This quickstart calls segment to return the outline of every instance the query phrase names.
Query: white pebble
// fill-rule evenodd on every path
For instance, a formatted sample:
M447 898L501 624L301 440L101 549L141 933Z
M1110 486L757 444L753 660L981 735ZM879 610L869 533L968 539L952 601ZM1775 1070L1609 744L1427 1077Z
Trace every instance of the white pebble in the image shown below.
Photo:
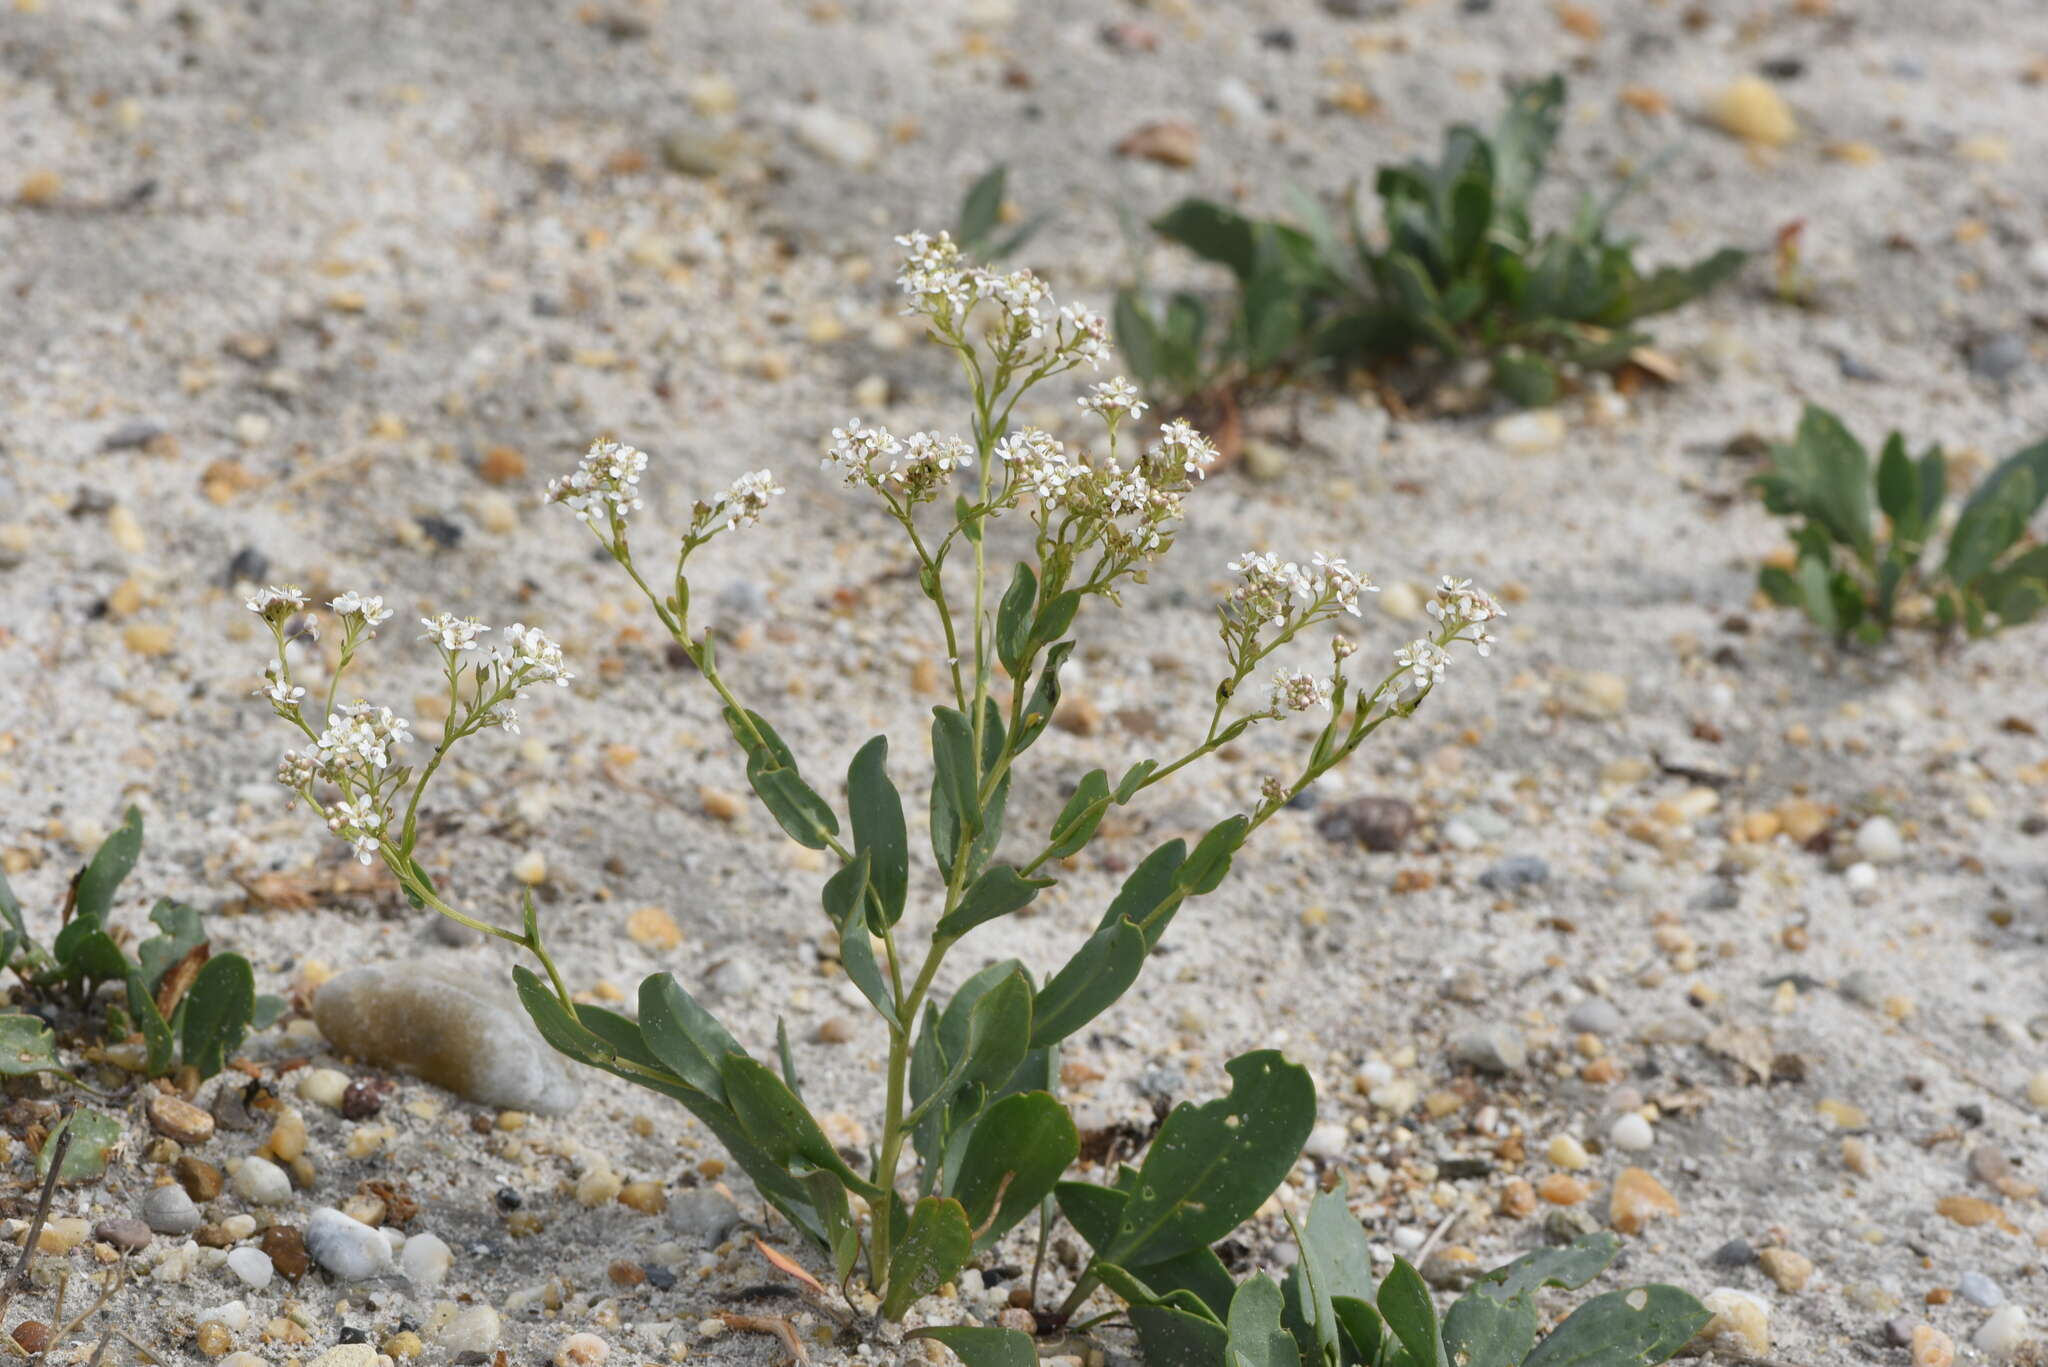
M579 1332L569 1336L563 1343L553 1359L556 1367L596 1367L604 1361L609 1353L609 1345L601 1336L587 1332Z
M1654 1144L1655 1138L1651 1125L1639 1112L1628 1112L1618 1117L1610 1129L1609 1140L1618 1148L1631 1151L1648 1150Z
M274 1270L272 1260L260 1250L252 1247L242 1247L230 1251L226 1258L226 1266L241 1282L254 1290L261 1290L268 1286L273 1277Z
M2030 1103L2039 1109L2048 1110L2048 1068L2033 1073L2029 1078L2026 1087L2026 1094Z
M408 1238L400 1260L400 1266L403 1273L416 1288L428 1288L437 1286L446 1278L452 1263L452 1253L448 1245L437 1236L430 1233L421 1233Z
M1510 415L1495 422L1489 430L1490 438L1498 445L1515 453L1534 453L1555 449L1563 444L1566 436L1566 422L1555 410L1535 409Z
M254 1235L257 1228L257 1223L254 1217L243 1212L228 1217L220 1222L221 1229L228 1239L238 1242Z
M306 1224L303 1237L307 1253L324 1268L346 1281L364 1280L390 1271L392 1263L391 1247L377 1230L330 1207L322 1207L314 1212Z
M1844 880L1852 893L1861 894L1875 889L1879 880L1877 870L1871 863L1860 861L1850 865L1844 872Z
M234 1300L203 1311L196 1318L197 1325L215 1321L233 1333L238 1333L249 1326L253 1318L247 1306L240 1300Z
M1326 1123L1315 1126L1308 1137L1305 1146L1305 1153L1312 1158L1326 1161L1338 1158L1344 1151L1348 1136L1345 1126L1337 1123Z
M2029 1336L2026 1311L2018 1304L2009 1304L1995 1311L1979 1329L1972 1339L1973 1345L1986 1354L1995 1358L2004 1358L2014 1355Z
M1903 839L1897 826L1889 817L1875 816L1863 822L1857 830L1854 843L1857 853L1865 860L1873 864L1886 864L1896 862L1904 856Z
M435 1344L459 1352L486 1352L496 1347L502 1332L502 1321L497 1311L491 1305L475 1306L456 1315L431 1336Z
M250 1204L268 1206L284 1204L291 1199L292 1191L290 1180L283 1169L266 1159L252 1155L243 1159L234 1174L232 1183L235 1193Z
M299 1097L332 1110L339 1110L350 1079L338 1070L327 1068L309 1070L298 1082L296 1090Z

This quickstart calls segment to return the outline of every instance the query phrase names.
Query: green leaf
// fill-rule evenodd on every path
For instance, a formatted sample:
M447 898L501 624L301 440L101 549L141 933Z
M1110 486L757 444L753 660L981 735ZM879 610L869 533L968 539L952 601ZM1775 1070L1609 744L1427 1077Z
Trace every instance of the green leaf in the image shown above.
M25 942L29 940L20 905L5 875L4 870L0 870L0 914L19 941Z
M1228 1322L1227 1362L1230 1367L1300 1367L1301 1358L1295 1341L1281 1323L1282 1293L1277 1283L1263 1273L1259 1273L1241 1285L1230 1304Z
M1377 1300L1378 1310L1404 1347L1410 1367L1449 1367L1433 1305L1426 1285L1420 1275L1405 1259L1396 1258L1394 1267L1380 1285Z
M1085 775L1053 823L1050 838L1051 858L1066 858L1082 849L1093 836L1110 805L1111 791L1106 772L1098 768Z
M175 1060L176 1048L171 1029L163 1017L142 972L138 970L130 973L127 979L127 1002L129 1014L143 1037L146 1051L146 1076L161 1077L170 1071Z
M1098 930L1108 929L1121 920L1130 920L1144 929L1155 914L1180 896L1179 873L1187 858L1187 847L1184 840L1176 838L1155 849L1129 874L1098 925ZM1163 925L1147 933L1147 950L1154 946L1164 929Z
M820 1218L837 1280L843 1283L850 1276L857 1262L860 1250L860 1236L852 1215L845 1185L830 1171L815 1168L798 1178L810 1197L810 1204Z
M1056 880L1025 878L1009 865L998 865L984 872L964 893L959 904L937 924L934 934L941 939L956 940L984 922L1011 914L1029 904L1042 889L1054 885Z
M1037 1209L1078 1154L1079 1137L1069 1112L1051 1095L1039 1090L1007 1096L989 1106L977 1119L958 1168L949 1174L950 1192L961 1204L975 1233L974 1250L979 1253L994 1245L1007 1231Z
M1138 976L1149 948L1143 933L1133 922L1121 918L1092 935L1073 956L1040 990L1034 1004L1032 1047L1041 1048L1060 1042L1087 1025L1124 994Z
M1162 355L1159 331L1139 292L1133 286L1124 286L1117 292L1112 313L1115 344L1129 368L1149 390L1166 381L1166 369Z
M848 786L849 812L856 852L870 855L868 925L878 934L892 926L901 918L906 902L909 871L908 840L901 796L886 773L887 737L878 735L865 744L855 755L849 767Z
M1103 1254L1107 1260L1128 1267L1158 1262L1218 1241L1251 1215L1292 1169L1315 1119L1315 1091L1307 1071L1272 1050L1241 1055L1225 1065L1233 1081L1229 1095L1201 1105L1182 1103L1167 1118L1144 1159L1136 1192L1122 1211L1115 1240Z
M1007 173L1004 165L999 164L992 167L973 183L963 200L956 223L955 239L972 255L977 255L999 223Z
M1022 969L1012 965L974 998L966 1010L964 1039L956 1050L949 1049L950 1071L937 1088L935 1106L964 1088L973 1086L998 1087L1007 1082L1031 1047L1032 992ZM959 1001L949 1004L947 1017L954 1017Z
M666 973L647 976L638 991L639 1029L646 1046L661 1064L694 1089L719 1103L725 1099L721 1068L726 1056L745 1052L720 1023L673 979L672 975Z
M777 1015L777 1054L782 1077L792 1095L801 1100L801 1087L785 1019Z
M1050 646L1040 667L1037 681L1018 726L1014 746L1014 753L1021 754L1043 733L1062 697L1058 674L1075 647L1074 641L1062 641Z
M184 1064L195 1068L203 1079L219 1073L243 1042L254 1014L255 996L253 969L240 954L228 953L211 957L199 971L187 993L182 1012L181 1053Z
M1079 590L1069 590L1055 596L1040 609L1032 625L1031 638L1034 643L1043 643L1055 640L1071 626L1078 612L1083 596Z
M931 1339L950 1349L966 1367L1036 1367L1038 1360L1035 1344L1030 1336L1018 1330L975 1326L943 1326L918 1329L904 1336L908 1339Z
M1894 540L1918 544L1923 529L1919 526L1918 517L1922 504L1918 482L1919 469L1907 453L1902 435L1895 431L1888 436L1882 450L1877 469L1877 490L1879 507L1892 522Z
M960 1202L948 1198L926 1197L913 1207L905 1233L892 1255L881 1313L888 1320L900 1320L911 1305L953 1279L972 1255L973 1235Z
M1128 804L1158 767L1158 762L1151 758L1134 763L1118 783L1113 791L1112 800L1118 805Z
M838 835L838 822L829 805L802 779L792 753L772 727L757 712L744 713L752 731L730 706L723 710L727 725L747 755L746 772L750 784L786 834L806 848L827 849L829 837Z
M1541 178L1562 121L1566 90L1563 77L1554 75L1543 80L1521 84L1512 91L1509 105L1498 124L1490 147L1498 198L1507 209L1526 220L1526 204Z
M1130 1321L1138 1336L1142 1360L1149 1367L1221 1367L1226 1361L1229 1335L1221 1323L1186 1308L1165 1304L1149 1306L1133 1305L1129 1311Z
M0 1077L18 1077L48 1071L63 1071L57 1061L55 1036L44 1022L35 1016L22 1013L0 1013Z
M871 1200L880 1197L880 1190L853 1173L825 1136L819 1124L789 1086L774 1071L743 1053L730 1053L721 1060L720 1072L728 1104L743 1130L767 1157L787 1170L796 1159L833 1173L850 1188Z
M1349 1296L1370 1301L1374 1295L1372 1247L1359 1220L1350 1213L1342 1187L1321 1194L1312 1202L1300 1234L1300 1262L1314 1266L1317 1280L1331 1297Z
M78 918L65 925L59 933L52 947L57 966L57 976L73 980L84 979L91 983L126 978L130 965L118 945L101 927L101 923L95 918Z
M1369 1300L1352 1297L1333 1297L1332 1306L1340 1326L1356 1356L1351 1361L1369 1364L1381 1361L1386 1337L1384 1321Z
M163 975L191 951L208 941L200 913L195 908L161 898L150 912L149 920L160 928L161 933L140 943L137 948L137 957L146 987L152 993L161 985Z
M1030 564L1020 561L1015 567L1012 582L1000 602L997 616L996 639L998 658L1013 677L1020 672L1032 642L1032 627L1038 587L1036 576Z
M1568 1246L1539 1249L1485 1274L1474 1283L1469 1293L1503 1301L1520 1296L1544 1285L1576 1290L1590 1282L1608 1267L1621 1250L1621 1239L1612 1233L1600 1232L1583 1236Z
M1061 1212L1098 1256L1114 1242L1123 1210L1129 1199L1127 1193L1114 1188L1086 1182L1068 1181L1056 1184L1054 1194Z
M869 921L861 914L869 885L867 877L870 851L862 851L827 882L825 899L828 915L835 917L841 964L854 985L892 1027L901 1027L890 985L877 959L870 935Z
M967 719L957 708L935 707L931 736L935 772L931 795L931 834L937 865L950 876L954 860L961 855L960 836L975 831L981 814L978 794L979 770L975 757L973 730Z
M121 825L107 837L75 880L75 912L77 917L103 925L119 886L132 870L139 856L143 835L143 818L138 808L129 806ZM102 978L120 975L103 973Z
M1218 823L1207 832L1175 874L1175 885L1189 897L1204 895L1217 887L1228 873L1235 851L1242 845L1249 827L1249 817L1239 814Z
M1222 1324L1238 1285L1213 1249L1201 1248L1132 1272L1104 1262L1095 1265L1104 1285L1133 1304L1160 1303L1172 1300L1185 1305L1190 1297Z
M1461 1367L1519 1367L1535 1343L1538 1329L1538 1316L1532 1298L1526 1295L1500 1300L1484 1294L1468 1294L1454 1303L1444 1319L1442 1333L1447 1360Z
M106 1172L113 1151L120 1141L123 1132L120 1120L87 1107L79 1107L52 1128L38 1156L36 1171L39 1180L47 1178L60 1134L68 1131L73 1139L65 1155L58 1181L65 1185L99 1180Z
M2011 499L2022 523L2029 521L2048 496L2048 439L2010 455L1990 472L1965 502L1963 512L1967 514L1978 505L1994 500ZM2026 496L2017 499L2007 485L2023 474L2029 479Z
M1524 407L1541 407L1555 402L1560 392L1561 384L1556 368L1540 357L1519 351L1507 351L1495 356L1493 366L1493 385L1512 401Z
M1244 215L1211 201L1188 198L1151 223L1155 231L1200 256L1229 268L1242 280L1250 279L1256 264L1256 223Z
M1527 1356L1522 1367L1652 1367L1666 1361L1708 1322L1712 1315L1692 1295L1672 1286L1654 1284L1600 1295L1582 1305Z
M251 1021L252 1030L259 1031L268 1029L282 1019L289 1009L289 1004L281 996L259 993L256 998Z

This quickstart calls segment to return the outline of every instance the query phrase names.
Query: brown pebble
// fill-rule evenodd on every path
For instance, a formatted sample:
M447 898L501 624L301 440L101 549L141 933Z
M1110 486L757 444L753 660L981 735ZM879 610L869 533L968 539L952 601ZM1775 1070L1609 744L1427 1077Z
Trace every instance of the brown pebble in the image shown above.
M1590 1197L1590 1188L1580 1179L1561 1173L1552 1173L1542 1178L1535 1186L1535 1193L1548 1203L1563 1206L1575 1205Z
M301 1230L291 1226L277 1225L264 1230L258 1242L258 1248L270 1258L276 1271L287 1279L295 1282L305 1275L310 1265Z
M1631 1167L1622 1170L1615 1181L1610 1200L1610 1222L1617 1231L1626 1234L1639 1234L1651 1220L1665 1215L1676 1216L1680 1214L1680 1206L1669 1190L1643 1168Z
M729 823L737 819L744 809L744 800L736 794L727 790L706 786L700 788L700 799L705 814L719 821Z
M150 1124L158 1133L187 1146L202 1145L214 1135L216 1121L207 1111L169 1093L159 1091L151 1094L145 1107Z
M380 1112L392 1088L392 1084L385 1080L364 1078L352 1082L343 1093L340 1110L344 1120L359 1121L373 1117Z
M42 1322L30 1320L17 1325L12 1332L13 1340L26 1352L31 1355L43 1352L48 1346L52 1336L49 1327Z
M619 1203L644 1214L659 1214L667 1209L668 1201L665 1192L659 1182L639 1180L627 1183L622 1187L618 1199Z
M821 1022L816 1030L816 1038L820 1043L837 1044L849 1042L854 1036L855 1030L854 1022L850 1018L843 1016L832 1016Z
M18 192L19 203L30 206L42 206L54 201L60 191L62 183L61 177L54 171L44 167L31 172L20 181Z
M1781 1248L1766 1248L1759 1253L1759 1262L1763 1271L1785 1292L1796 1292L1803 1289L1813 1273L1814 1267L1810 1259L1792 1250Z
M233 1348L233 1336L226 1326L216 1320L209 1320L198 1327L195 1340L198 1350L209 1358L220 1358Z
M1500 1212L1513 1218L1525 1218L1536 1210L1537 1196L1534 1187L1526 1179L1516 1178L1511 1180L1503 1187L1498 1204Z
M1086 697L1068 693L1056 707L1052 720L1053 725L1070 734L1085 736L1093 735L1100 729L1103 715L1100 708Z
M194 1242L203 1247L214 1248L230 1248L236 1243L235 1238L220 1223L207 1223L201 1225L191 1236Z
M615 1284L623 1287L638 1286L646 1281L646 1274L640 1265L628 1260L619 1260L611 1263L607 1269L608 1277Z
M1035 1315L1028 1309L1013 1306L1003 1309L998 1315L998 1325L1002 1328L1033 1335L1037 1328Z
M173 1165L172 1171L175 1178L195 1203L203 1204L217 1198L222 1191L224 1179L219 1167L188 1154L179 1157Z
M1938 1306L1948 1304L1952 1298L1952 1293L1949 1287L1936 1287L1929 1290L1924 1296L1925 1304Z
M485 451L479 464L479 474L487 482L494 485L504 485L513 483L525 477L528 466L523 455L516 449L504 446L493 446Z

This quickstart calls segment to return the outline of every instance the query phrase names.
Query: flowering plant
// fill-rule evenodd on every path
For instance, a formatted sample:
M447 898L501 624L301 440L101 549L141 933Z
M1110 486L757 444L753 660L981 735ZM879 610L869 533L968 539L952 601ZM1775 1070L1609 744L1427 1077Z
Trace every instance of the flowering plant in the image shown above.
M633 583L717 697L752 789L789 838L835 861L820 895L845 972L886 1026L889 1044L878 1147L857 1171L802 1103L786 1042L777 1069L750 1054L669 974L642 983L636 1019L572 1000L544 947L530 897L518 931L475 918L446 902L415 859L420 796L452 745L511 717L522 688L569 681L559 650L539 632L516 626L485 654L480 623L442 616L425 624L444 665L449 705L441 742L418 772L400 761L406 723L365 703L339 704L332 680L316 727L283 656L306 600L276 589L250 603L272 626L280 651L264 693L312 747L288 754L279 777L367 859L382 859L416 902L533 952L547 977L515 969L521 999L546 1037L562 1052L679 1100L711 1129L777 1210L829 1255L843 1283L865 1262L871 1306L893 1321L1033 1213L1052 1219L1048 1197L1078 1152L1074 1123L1055 1097L1060 1044L1126 992L1184 902L1216 889L1246 838L1388 721L1409 716L1441 679L1455 645L1487 650L1499 605L1464 580L1446 580L1433 606L1435 630L1400 650L1374 681L1356 681L1352 638L1328 635L1323 669L1277 668L1279 652L1358 613L1372 582L1341 559L1318 555L1303 563L1250 551L1229 566L1237 579L1216 609L1225 660L1206 726L1178 755L1085 774L1051 821L1012 819L1015 768L1053 719L1078 617L1091 600L1114 602L1172 547L1188 498L1215 458L1210 442L1184 422L1167 422L1148 443L1134 435L1146 407L1123 379L1093 383L1077 404L1099 441L1083 445L1010 419L1020 398L1041 383L1105 359L1104 319L1056 299L1037 275L969 266L948 235L909 234L900 282L911 313L960 361L973 401L967 431L903 436L854 420L832 431L823 461L900 525L946 643L948 701L932 710L931 859L944 888L930 914L906 921L912 881L909 829L883 735L851 756L842 809L817 788L770 721L746 704L691 615L690 559L712 541L759 521L782 490L765 469L696 504L669 566L657 574L631 545L646 455L602 440L544 496L575 514ZM1043 979L1012 959L981 970L940 1000L940 972L951 950L981 925L1019 911L1055 882L1048 869L1087 846L1112 807L1130 803L1247 732L1301 714L1317 724L1296 772L1266 779L1254 803L1189 842L1174 838L1137 864L1091 936ZM1145 1207L1174 1238L1249 1214L1293 1164L1314 1112L1305 1072L1264 1053L1231 1064L1239 1084L1212 1123L1233 1132L1226 1159L1156 1180ZM379 600L350 595L329 604L341 623L340 668L388 614ZM1029 546L1000 581L996 541ZM1260 1124L1237 1126L1255 1097ZM1242 685L1273 668L1266 690Z

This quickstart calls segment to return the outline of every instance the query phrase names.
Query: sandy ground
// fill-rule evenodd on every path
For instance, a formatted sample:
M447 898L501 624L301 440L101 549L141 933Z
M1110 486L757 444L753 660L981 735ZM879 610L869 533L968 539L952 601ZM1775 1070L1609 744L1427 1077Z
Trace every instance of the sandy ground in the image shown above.
M1071 687L1102 715L1089 735L1057 734L1036 750L1012 809L1049 814L1076 774L1159 751L1197 726L1215 667L1207 606L1244 546L1343 551L1390 585L1466 572L1517 597L1502 651L1461 662L1426 714L1325 786L1319 810L1370 792L1414 802L1423 819L1407 850L1384 856L1331 842L1289 812L1175 928L1171 951L1072 1057L1097 1073L1074 1091L1084 1124L1150 1117L1155 1100L1207 1095L1240 1050L1278 1044L1316 1071L1341 1173L1390 1254L1462 1211L1443 1241L1489 1263L1542 1240L1546 1219L1495 1213L1509 1182L1556 1172L1546 1147L1584 1139L1593 1212L1625 1165L1652 1171L1683 1211L1628 1242L1625 1275L1762 1296L1778 1357L1801 1363L1906 1362L1886 1321L1926 1319L1961 1346L1992 1311L1953 1291L1972 1272L2048 1319L2040 1198L2000 1196L1970 1169L1985 1145L2016 1164L2016 1182L2048 1178L2048 1130L2025 1088L2048 1065L2048 673L2042 630L1942 652L1918 639L1870 655L1834 652L1795 620L1751 603L1754 567L1780 534L1742 491L1752 467L1728 445L1787 433L1802 402L1994 459L2048 430L2048 11L2026 0L1681 6L1586 0L1597 38L1561 25L1548 4L312 4L13 0L0 15L0 843L12 882L46 929L65 880L99 835L137 802L151 824L122 917L139 925L148 897L195 901L271 990L286 991L324 967L438 953L501 975L507 956L452 948L383 891L328 896L341 851L279 808L270 771L285 737L250 696L264 658L239 602L236 557L271 580L378 590L400 607L362 686L403 705L428 693L430 660L402 629L420 610L542 623L569 645L582 678L534 702L521 736L477 742L438 791L429 866L470 905L510 915L521 856L541 852L542 913L574 987L626 991L663 969L720 996L742 1040L765 1048L786 1018L815 1105L862 1123L881 1035L820 975L816 872L756 808L719 820L717 794L745 790L708 696L576 528L534 505L544 477L612 431L654 453L647 526L686 517L692 498L763 464L791 489L770 525L710 556L696 585L731 640L726 669L813 771L834 774L877 728L921 782L923 710L916 666L938 640L882 516L817 471L827 427L857 411L904 429L959 423L944 359L915 342L890 297L889 235L943 224L966 183L995 160L1012 165L1014 198L1056 220L1024 254L1062 293L1105 305L1133 263L1116 211L1155 212L1185 192L1273 207L1295 186L1329 188L1431 150L1453 118L1491 120L1502 79L1565 70L1574 84L1548 209L1560 212L1668 148L1671 160L1622 216L1654 257L1763 244L1782 222L1804 220L1819 305L1787 308L1758 270L1657 328L1687 379L1614 419L1571 407L1558 449L1510 454L1488 436L1495 416L1396 423L1367 400L1311 394L1299 441L1200 492L1178 553L1121 615L1095 614ZM411 1081L378 1121L397 1131L378 1156L347 1157L358 1125L307 1106L320 1172L292 1218L374 1176L409 1183L430 1229L456 1246L449 1283L425 1296L397 1284L243 1290L222 1269L136 1282L112 1313L159 1347L187 1350L202 1308L243 1298L254 1315L235 1342L269 1360L312 1356L349 1326L383 1344L438 1300L505 1310L503 1347L540 1361L574 1328L603 1334L615 1357L774 1361L771 1339L700 1335L699 1322L732 1308L800 1305L744 1244L703 1256L681 1233L620 1205L585 1208L570 1189L597 1159L679 1193L716 1153L698 1129L656 1099L591 1079L575 1116L480 1134L490 1115ZM1111 828L1031 917L990 928L954 959L959 971L1016 952L1041 969L1080 940L1118 881L1115 869L1249 801L1277 737L1243 752ZM1888 813L1904 831L1903 855L1859 895L1840 870L1785 837L1748 841L1742 821L1803 797L1847 850L1857 821ZM1802 133L1761 154L1708 127L1699 111L1737 75L1773 71ZM63 1210L125 1215L158 1170L139 1127L128 1160L107 1183L65 1195ZM1200 130L1192 168L1117 157L1114 144L1142 123L1186 119ZM1474 1026L1513 1030L1530 1061L1504 1078L1475 1075L1446 1046ZM1605 1047L1617 1078L1598 1084L1565 1018L1589 996L1618 1007ZM1804 1254L1803 1290L1713 1263L1729 1241ZM1516 854L1547 861L1549 881L1510 896L1479 873ZM628 913L659 905L680 924L681 944L646 948L624 933ZM252 1042L264 1068L321 1055L305 1024ZM1604 1142L1620 1110L1651 1106L1655 1143L1640 1154ZM311 893L304 906L264 906L235 880L282 872ZM616 1284L614 1263L681 1269L673 1288ZM1955 1195L1992 1201L1995 1218L1961 1225L1936 1208ZM1157 280L1213 283L1168 253L1146 253ZM1617 98L1633 84L1662 94L1671 112L1646 117ZM1368 651L1414 633L1384 613L1368 620ZM1849 1170L1842 1127L1859 1130L1874 1168ZM1255 435L1290 434L1285 407L1251 417ZM831 1017L858 1021L851 1043L817 1043ZM217 1163L258 1138L223 1134L205 1152ZM1251 1230L1247 1253L1268 1257L1277 1219Z

